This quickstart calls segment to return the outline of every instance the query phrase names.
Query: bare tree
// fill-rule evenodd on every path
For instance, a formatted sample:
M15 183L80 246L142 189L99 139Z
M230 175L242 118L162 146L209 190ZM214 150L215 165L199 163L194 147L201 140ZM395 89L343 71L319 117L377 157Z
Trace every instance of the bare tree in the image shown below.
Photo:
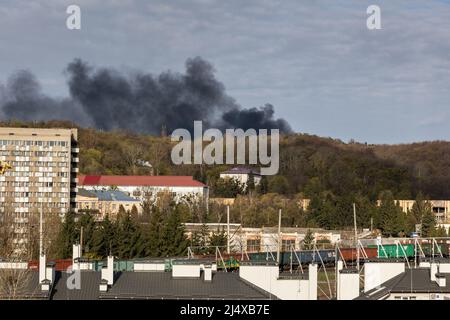
M27 266L27 257L26 242L23 237L24 224L20 217L13 213L12 209L11 202L5 202L0 213L0 256L1 260L0 275L0 298L5 299L17 299L21 297L30 280L31 274Z

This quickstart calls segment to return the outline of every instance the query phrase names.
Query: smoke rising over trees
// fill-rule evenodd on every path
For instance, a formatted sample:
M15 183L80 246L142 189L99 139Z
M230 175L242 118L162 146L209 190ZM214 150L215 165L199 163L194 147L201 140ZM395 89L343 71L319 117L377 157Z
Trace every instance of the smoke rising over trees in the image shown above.
M28 121L53 120L69 120L85 127L93 127L104 130L123 129L138 133L159 134L163 125L170 132L177 128L185 128L192 131L194 120L202 120L205 128L211 127L223 129L228 128L280 129L281 132L288 133L292 131L286 120L274 118L274 107L268 103L262 107L245 109L226 93L224 85L216 79L214 66L200 57L187 59L185 73L164 72L158 75L140 72L130 74L107 68L96 68L79 59L74 60L66 67L70 97L59 99L47 96L42 91L39 82L31 72L22 70L12 75L0 92L0 109L3 120L14 119Z

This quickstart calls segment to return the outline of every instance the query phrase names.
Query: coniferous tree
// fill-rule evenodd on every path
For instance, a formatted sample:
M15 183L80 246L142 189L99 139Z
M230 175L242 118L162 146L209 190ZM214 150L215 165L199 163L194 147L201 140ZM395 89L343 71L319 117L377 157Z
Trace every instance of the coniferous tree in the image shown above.
M421 225L421 236L424 237L432 237L435 235L436 229L436 222L435 217L432 211L430 210L425 212L422 218Z
M227 245L227 236L223 227L220 231L218 227L217 232L213 232L210 238L210 246L217 247L223 247Z
M246 187L246 191L249 195L250 194L255 190L255 183L254 174L251 172L250 171Z
M314 240L314 236L311 230L309 229L308 229L306 234L303 240L303 245L304 249L309 250L311 250L313 248Z
M259 183L256 187L256 191L261 195L266 194L268 191L268 181L266 176L262 176Z
M145 254L148 256L159 257L164 252L165 248L163 248L164 226L164 220L161 211L158 207L154 207L151 214L150 220L148 225L146 239Z
M104 219L96 228L93 234L92 245L92 252L96 254L99 258L103 258L111 254L116 254L116 240L115 236L116 232L114 231L115 226L109 218L108 214Z
M67 213L62 224L61 225L60 230L57 237L57 246L56 251L59 258L70 258L72 254L72 246L76 241L76 226L73 213Z
M394 198L391 191L386 191L381 194L380 198L381 202L378 208L380 220L380 226L379 226L382 230L384 235L389 236L396 236L400 232L402 227L399 223L403 220L401 218L403 213L399 205L395 203Z
M165 220L164 227L163 235L164 235L162 247L162 254L165 256L178 256L185 253L187 246L187 241L185 235L185 231L184 227L181 222L181 208L179 205L175 205L171 212L167 216Z

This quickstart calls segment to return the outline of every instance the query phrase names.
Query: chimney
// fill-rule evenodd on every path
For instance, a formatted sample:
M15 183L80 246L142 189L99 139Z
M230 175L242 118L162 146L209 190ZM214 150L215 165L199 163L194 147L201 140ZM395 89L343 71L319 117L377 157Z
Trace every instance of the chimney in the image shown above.
M338 272L337 284L338 282L337 300L352 300L356 298L360 295L360 282L359 273L357 269L343 269Z
M431 262L430 267L430 280L432 281L436 281L436 275L438 272L438 264L435 262Z
M204 280L208 282L211 282L212 280L212 265L205 265L204 268Z
M46 256L45 254L41 254L39 258L39 282L42 291L50 291L51 286L54 282L55 278L55 264L53 263L49 263L47 264L46 260Z
M439 287L446 287L446 278L444 274L438 273L435 276L436 280L436 284L437 283Z
M108 287L112 286L114 282L114 257L112 256L108 256L107 259L107 266L103 266L101 271L101 275L100 290L104 292L108 290Z
M46 255L44 254L40 254L39 261L39 283L42 283L46 278Z
M73 247L72 264L73 266L71 267L75 270L76 269L75 266L76 266L75 264L81 256L81 245L79 244L74 244Z
M309 296L309 300L317 300L317 288L318 288L317 284L318 268L317 264L311 264L310 263L308 272Z

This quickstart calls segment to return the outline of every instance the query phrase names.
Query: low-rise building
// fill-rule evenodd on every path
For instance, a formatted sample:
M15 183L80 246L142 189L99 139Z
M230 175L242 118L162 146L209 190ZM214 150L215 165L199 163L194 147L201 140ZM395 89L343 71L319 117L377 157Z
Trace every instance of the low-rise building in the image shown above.
M138 214L142 212L142 207L140 201L119 190L91 190L79 189L76 199L78 212L87 211L97 212L96 220L103 220L107 214L114 219L119 212L121 207L126 211L132 211L134 207Z
M209 193L208 186L198 181L194 180L192 176L125 176L103 175L81 175L79 178L79 186L87 190L118 190L124 192L130 196L141 201L148 199L156 199L160 193L169 193L178 201L185 199L189 199L207 201Z
M225 179L233 179L237 180L241 184L246 186L249 181L250 177L253 176L255 186L256 184L257 186L260 182L262 177L259 170L251 168L241 167L235 167L231 169L220 173L220 178Z
M230 247L237 252L244 251L249 253L254 252L276 251L278 244L278 229L274 227L251 228L243 227L237 223L230 223ZM283 227L281 230L281 251L299 250L301 249L303 240L308 232L311 231L315 244L327 244L325 243L334 244L341 240L341 232L337 231L327 230L319 228L305 228ZM215 232L227 232L227 223L206 223L210 236ZM202 231L204 224L198 223L185 223L187 237L190 238L193 233Z
M405 267L405 261L370 261L365 263L365 272L364 291L360 296L355 299L360 300L450 300L450 261L447 259L439 259L435 258L430 261L422 261L418 267Z

